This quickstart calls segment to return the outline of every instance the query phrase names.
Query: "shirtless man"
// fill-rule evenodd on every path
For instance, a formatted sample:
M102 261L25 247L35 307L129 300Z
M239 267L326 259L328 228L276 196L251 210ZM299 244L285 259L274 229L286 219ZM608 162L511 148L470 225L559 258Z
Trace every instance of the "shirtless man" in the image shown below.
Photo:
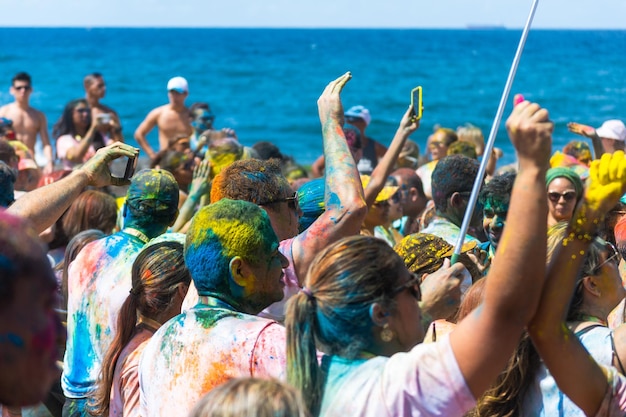
M175 77L170 79L167 85L169 104L164 105L156 108L151 111L137 129L134 136L137 142L150 158L154 159L156 153L147 142L147 134L156 126L158 127L159 137L159 150L167 149L169 146L183 135L190 137L193 131L190 121L190 113L185 104L185 100L188 95L188 82L182 77Z
M12 120L14 130L16 135L16 139L24 143L30 150L33 155L35 155L35 145L39 134L43 147L43 151L47 161L44 167L44 173L49 173L53 171L54 165L54 161L52 148L50 144L47 127L47 120L44 114L40 111L33 108L29 105L29 98L32 92L32 84L30 75L24 72L20 72L13 77L10 92L15 98L15 102L0 107L0 117L5 117Z
M83 83L86 94L86 99L92 114L92 121L99 118L110 119L109 123L104 123L100 124L99 131L110 138L115 141L123 141L122 130L118 114L111 108L99 102L106 95L106 85L102 74L95 72L84 77Z

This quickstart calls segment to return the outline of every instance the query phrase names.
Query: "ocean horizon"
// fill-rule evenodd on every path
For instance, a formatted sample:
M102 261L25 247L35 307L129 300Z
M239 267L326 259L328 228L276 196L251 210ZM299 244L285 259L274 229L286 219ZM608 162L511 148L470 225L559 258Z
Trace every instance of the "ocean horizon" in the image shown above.
M367 134L388 145L410 100L410 90L417 85L423 85L425 107L421 127L412 137L423 151L427 137L437 125L454 128L469 123L479 126L488 137L521 32L521 28L452 29L282 28L147 28L143 27L45 28L0 28L0 105L13 101L8 92L12 76L19 71L29 72L33 78L32 106L46 113L50 131L67 101L83 96L82 79L88 73L101 72L107 83L107 96L102 101L116 110L121 117L126 142L134 145L133 132L150 110L167 102L166 85L168 79L179 75L188 79L190 87L188 102L208 101L216 115L215 127L234 127L241 142L248 146L262 140L270 140L302 164L310 164L322 151L321 132L315 102L327 83L349 70L354 76L341 94L345 108L358 104L368 107L373 115ZM588 30L532 29L510 94L520 93L548 109L555 124L554 149L559 149L575 136L567 133L566 122L573 121L598 126L606 119L626 119L626 67L623 56L626 45L626 30ZM505 151L501 165L514 161L514 152L506 137L504 123L512 106L508 104L499 130L496 145ZM148 139L153 147L158 146L155 131Z

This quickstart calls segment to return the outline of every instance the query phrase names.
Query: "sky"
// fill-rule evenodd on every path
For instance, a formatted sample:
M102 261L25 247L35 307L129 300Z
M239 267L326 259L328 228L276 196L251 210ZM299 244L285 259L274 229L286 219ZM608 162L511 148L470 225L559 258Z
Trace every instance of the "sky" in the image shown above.
M0 0L0 26L43 27L264 27L287 28L463 28L469 25L503 25L508 28L523 28L533 0L305 0ZM607 29L626 29L626 0L539 0L533 27L542 28Z

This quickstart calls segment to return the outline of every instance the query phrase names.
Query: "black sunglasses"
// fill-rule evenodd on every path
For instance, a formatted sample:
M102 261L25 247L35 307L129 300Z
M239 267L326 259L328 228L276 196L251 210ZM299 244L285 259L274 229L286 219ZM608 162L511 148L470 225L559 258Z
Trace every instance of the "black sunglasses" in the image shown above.
M420 285L421 281L421 277L417 274L410 272L410 278L403 284L396 288L392 290L391 294L393 298L407 289L413 297L418 301L421 301L422 295Z
M14 89L19 91L24 90L29 91L31 88L31 86L15 86Z
M548 197L551 202L556 203L561 199L561 197L567 202L574 200L576 197L576 192L574 191L568 191L564 193L552 192L548 192Z
M275 204L283 202L286 202L291 210L297 210L298 206L298 196L296 191L292 197L287 197L270 201L257 204L260 206Z
M606 250L608 253L606 259L594 268L593 273L594 275L598 273L604 265L608 264L609 262L616 261L616 264L618 264L620 259L620 255L619 253L613 244L609 242L605 242L606 246Z

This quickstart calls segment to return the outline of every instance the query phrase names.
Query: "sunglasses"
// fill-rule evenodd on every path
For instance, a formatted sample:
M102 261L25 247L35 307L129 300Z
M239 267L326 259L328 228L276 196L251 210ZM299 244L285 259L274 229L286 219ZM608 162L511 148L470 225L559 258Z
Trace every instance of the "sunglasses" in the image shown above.
M619 263L620 257L619 259L620 255L619 253L613 244L609 242L606 242L606 250L608 253L608 255L606 259L594 268L593 273L594 275L598 273L604 265L609 264L607 263L611 262L615 261L616 264Z
M13 87L14 89L19 91L23 90L27 91L31 90L31 86L17 86Z
M422 297L421 288L420 289L421 277L414 273L410 272L410 276L409 280L400 286L392 290L391 294L393 298L407 289L411 295L418 301L421 301Z
M299 206L297 193L296 191L292 197L287 197L267 202L257 204L260 206L275 204L283 202L286 202L291 210L297 211L297 210Z
M548 192L548 198L551 202L556 203L562 198L567 202L574 200L576 197L576 192L574 191L568 191L564 193L552 192Z
M86 108L77 108L74 110L78 113L89 113L90 111L90 109Z

